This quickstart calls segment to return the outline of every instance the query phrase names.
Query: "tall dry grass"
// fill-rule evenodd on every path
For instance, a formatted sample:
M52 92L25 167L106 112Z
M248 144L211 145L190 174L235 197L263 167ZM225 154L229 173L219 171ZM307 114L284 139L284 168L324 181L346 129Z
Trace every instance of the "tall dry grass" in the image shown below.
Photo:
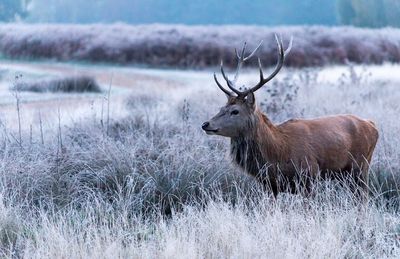
M0 250L3 257L48 258L159 258L336 258L361 257L397 258L400 254L400 217L398 209L399 155L397 134L400 124L396 119L399 111L397 101L400 96L396 83L371 80L368 75L352 67L334 82L322 81L317 70L294 70L276 79L272 85L257 95L262 107L274 121L282 121L292 116L311 117L339 113L353 113L376 120L381 136L371 167L371 199L368 205L359 202L346 186L342 187L336 182L315 182L313 196L281 194L275 201L268 193L263 192L257 182L245 175L232 165L227 155L229 142L223 138L206 136L200 129L201 122L213 114L224 101L222 93L202 90L191 93L181 101L171 102L168 91L158 95L144 93L130 97L127 104L131 115L118 121L111 118L108 127L95 120L84 120L60 129L58 123L44 130L44 142L39 134L34 134L31 141L22 140L22 147L15 139L15 134L4 126L0 127ZM255 74L245 74L242 79L245 83L253 79Z

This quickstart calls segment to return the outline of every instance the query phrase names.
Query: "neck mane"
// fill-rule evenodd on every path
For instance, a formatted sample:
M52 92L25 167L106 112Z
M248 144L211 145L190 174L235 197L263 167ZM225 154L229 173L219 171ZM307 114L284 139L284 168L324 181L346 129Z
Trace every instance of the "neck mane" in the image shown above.
M272 164L276 164L282 161L286 161L286 137L267 117L267 116L257 109L251 119L249 119L249 128L245 134L235 138L231 138L231 154L234 161L248 173L254 176L258 175L260 170L265 166L268 166Z

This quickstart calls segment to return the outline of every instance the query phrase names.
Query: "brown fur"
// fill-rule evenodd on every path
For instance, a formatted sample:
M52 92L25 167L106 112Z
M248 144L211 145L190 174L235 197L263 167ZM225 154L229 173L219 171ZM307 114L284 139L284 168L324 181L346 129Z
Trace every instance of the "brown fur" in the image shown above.
M265 185L270 185L274 195L289 188L291 192L296 192L296 182L307 184L311 179L321 176L325 178L349 178L364 189L368 190L368 171L374 149L378 139L378 132L373 122L369 120L364 120L352 115L341 115L312 119L292 119L279 125L274 125L255 105L254 95L250 94L247 98L229 97L227 105L214 117L203 125L203 129L209 134L215 134L231 138L231 154L234 161L248 173L252 175Z
M378 132L373 121L364 120L352 115L344 115L332 116L308 120L301 119L297 120L293 119L276 126L263 113L256 109L254 113L255 121L253 127L249 129L248 135L237 138L232 138L231 152L236 163L252 175L256 177L264 184L270 184L274 193L278 193L279 189L294 188L294 180L297 173L303 171L308 176L315 179L321 171L323 177L327 176L336 177L340 174L349 174L358 170L360 173L356 179L363 188L368 188L368 168L378 137ZM283 177L288 186L278 186L279 177ZM260 171L265 164L269 166L267 176ZM241 152L241 157L236 156Z

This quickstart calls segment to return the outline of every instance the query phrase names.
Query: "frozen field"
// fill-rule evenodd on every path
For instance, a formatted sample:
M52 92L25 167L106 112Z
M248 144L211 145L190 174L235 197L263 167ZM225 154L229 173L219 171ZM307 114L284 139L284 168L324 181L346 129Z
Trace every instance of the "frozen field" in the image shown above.
M368 205L360 204L346 188L338 188L334 182L316 183L317 196L308 198L301 195L281 194L276 201L267 193L263 193L256 182L233 166L227 154L229 141L223 138L206 136L200 129L201 123L215 113L225 103L225 97L214 84L211 74L219 69L198 71L145 69L113 66L93 66L79 64L14 62L0 61L0 255L6 257L47 258L310 258L398 258L400 254L400 216L398 208L398 190L400 167L399 133L400 65L370 66L343 66L307 69L284 69L273 82L257 95L258 102L273 121L278 123L293 117L309 118L340 113L350 113L374 120L380 130L380 138L371 167L371 199ZM93 76L103 89L102 93L70 94L20 92L21 144L19 131L15 92L11 91L16 75L23 75L18 80L83 75ZM245 84L258 81L257 69L248 69L239 79Z

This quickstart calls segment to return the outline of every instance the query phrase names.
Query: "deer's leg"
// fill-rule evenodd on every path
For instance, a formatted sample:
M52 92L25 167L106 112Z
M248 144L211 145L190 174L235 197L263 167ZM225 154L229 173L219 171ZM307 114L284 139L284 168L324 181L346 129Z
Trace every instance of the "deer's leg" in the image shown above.
M269 180L270 184L271 190L275 198L277 197L278 193L278 185L276 181L275 180L271 180L270 182Z
M355 184L354 188L355 190L355 194L360 198L363 203L368 203L369 193L369 169L370 157L366 157L368 158L363 158L363 159L358 165L353 167L354 180Z
M364 199L368 202L370 188L369 187L369 166L371 162L372 159L373 149L372 149L362 163L361 168L361 176L360 178L361 184L360 188L361 187L363 191Z
M321 176L320 173L321 173L319 167L317 160L312 158L308 158L307 160L303 162L302 167L303 168L299 175L299 179L300 189L306 197L311 197L312 195L312 182L314 181Z
M275 176L271 174L272 175L268 175L268 173L263 171L261 171L256 175L256 179L262 184L262 188L264 192L272 191L274 197L276 198L278 194L278 184Z

